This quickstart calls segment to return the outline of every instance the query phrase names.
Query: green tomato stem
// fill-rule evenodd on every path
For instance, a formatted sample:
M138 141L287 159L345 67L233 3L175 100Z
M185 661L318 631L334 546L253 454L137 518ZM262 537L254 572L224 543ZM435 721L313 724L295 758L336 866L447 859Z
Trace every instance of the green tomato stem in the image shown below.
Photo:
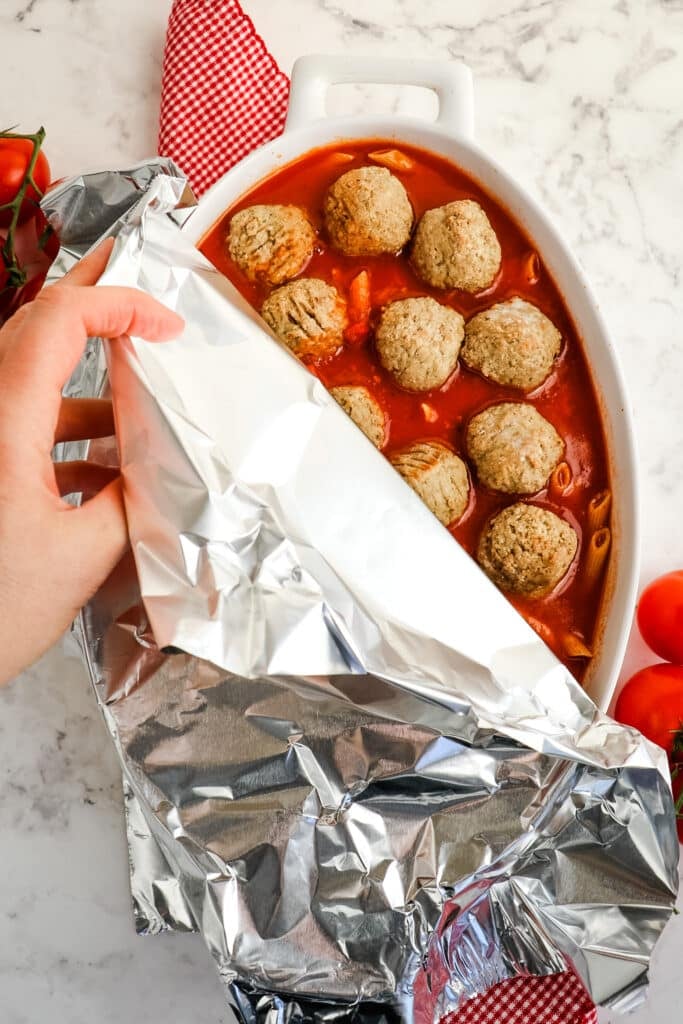
M22 206L30 186L42 198L43 192L36 185L33 175L42 144L45 137L45 131L42 125L38 132L31 134L25 134L8 131L0 133L0 138L11 139L25 139L33 142L33 150L20 187L11 203L5 204L1 208L10 208L13 212L6 238L1 251L2 261L9 276L8 288L18 288L26 282L26 274L17 259L14 244L15 233L18 225Z
M683 791L682 789L674 803L674 805L677 818L683 817ZM672 784L683 771L683 764L679 763L675 763L670 766Z
M33 142L33 151L24 176L23 182L13 200L13 216L10 224L4 249L9 249L13 253L14 234L18 225L21 208L30 184L41 146L45 136L45 130L41 127L38 132L31 136L27 135L20 136L14 133L8 133L4 138L24 138Z

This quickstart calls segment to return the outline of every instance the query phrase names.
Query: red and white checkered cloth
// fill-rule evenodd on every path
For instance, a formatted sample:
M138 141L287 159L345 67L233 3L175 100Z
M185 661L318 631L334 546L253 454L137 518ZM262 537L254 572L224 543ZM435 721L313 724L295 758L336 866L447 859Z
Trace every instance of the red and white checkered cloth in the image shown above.
M445 1018L442 1024L597 1024L597 1011L578 976L570 971L561 974L544 977L524 977L502 982L494 986L486 993L465 1003L459 1011Z
M289 89L288 79L280 70L237 0L175 0L169 21L164 58L159 141L159 152L176 160L199 196L250 151L280 134L284 125ZM456 1013L450 1016L442 1024L597 1024L597 1012L577 975L569 972L544 978L519 978L496 985L483 996L469 1001Z
M289 79L281 72L249 18L236 0L175 0L169 19L163 65L159 143L159 153L173 158L187 175L196 194L200 195L231 167L254 149L281 134L284 126L289 90Z

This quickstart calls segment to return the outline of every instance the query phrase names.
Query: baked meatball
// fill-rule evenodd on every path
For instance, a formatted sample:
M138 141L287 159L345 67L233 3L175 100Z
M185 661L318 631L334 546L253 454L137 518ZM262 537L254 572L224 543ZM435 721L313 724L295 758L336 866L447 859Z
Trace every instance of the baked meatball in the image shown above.
M386 425L384 412L378 403L372 396L367 388L361 385L343 385L331 388L330 393L347 414L377 448L382 448L385 440Z
M335 288L323 281L315 278L301 278L277 288L262 304L262 316L280 340L290 348L295 355L315 359L327 358L333 355L343 343L343 333L347 323L346 304Z
M433 287L443 289L456 288L476 293L490 286L498 273L501 261L501 247L486 214L479 204L471 200L458 200L427 211L419 219L412 247L411 262L420 278Z
M497 304L471 318L465 326L465 339L462 349L462 358L466 365L499 384L530 391L544 382L550 373L561 346L561 335L552 322L534 305L516 297Z
M261 282L271 286L277 286L298 275L305 267L313 255L316 239L316 234L305 212L296 206L284 205L255 205L239 211L231 219L228 240L229 255L250 280Z
M466 466L462 459L439 441L424 441L412 445L408 448L391 456L392 464L444 526L448 526L463 515L469 501L469 480Z
M409 240L413 223L413 210L405 189L399 180L384 167L370 166L348 171L336 180L326 194L323 207L326 230L331 243L335 248L348 255L359 256L377 255L383 253L397 253Z
M387 305L382 312L375 338L377 351L382 365L390 372L401 387L413 391L424 391L443 385L456 367L464 332L464 321L460 314L428 297L419 297L395 301Z
M578 548L578 536L571 525L549 510L533 505L516 502L493 517L483 531L478 547L477 558L480 565L497 586L506 591L536 597L547 594L564 578Z
M489 407L472 418L467 428L466 439L467 452L474 463L479 481L490 489L511 494L534 494L544 487L550 475L563 456L564 442L555 429L533 406L525 403L502 403Z

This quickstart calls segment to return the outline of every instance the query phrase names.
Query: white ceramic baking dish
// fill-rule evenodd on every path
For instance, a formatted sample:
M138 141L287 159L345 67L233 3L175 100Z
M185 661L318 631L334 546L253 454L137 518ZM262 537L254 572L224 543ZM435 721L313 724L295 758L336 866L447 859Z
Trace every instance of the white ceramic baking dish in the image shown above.
M234 201L265 177L312 149L342 139L379 138L414 144L448 158L482 184L485 189L500 201L531 236L561 291L584 344L600 402L607 441L613 490L613 548L594 658L585 685L592 698L605 710L608 706L618 678L634 610L638 575L639 531L637 468L630 412L619 363L600 310L582 270L558 232L536 201L473 141L473 96L471 72L464 64L415 60L310 56L299 59L294 66L288 114L284 134L250 155L227 173L205 195L184 228L197 243ZM437 93L439 113L434 123L396 115L382 116L327 117L326 100L330 86L344 83L378 83L423 86Z

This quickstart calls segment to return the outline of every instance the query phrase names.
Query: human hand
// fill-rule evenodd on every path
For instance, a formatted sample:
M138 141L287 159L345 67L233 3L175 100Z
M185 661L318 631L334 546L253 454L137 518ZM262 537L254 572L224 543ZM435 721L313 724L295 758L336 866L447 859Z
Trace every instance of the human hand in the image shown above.
M119 471L87 462L53 463L51 453L55 443L109 436L115 431L111 403L103 400L62 399L61 390L76 366L89 335L114 339L130 333L157 342L179 335L184 321L148 295L134 289L94 285L105 266L112 246L106 243L67 275L21 309L0 330L0 684L9 680L51 647L115 566L127 547L127 530ZM84 502L78 509L66 503L61 495L83 490Z

